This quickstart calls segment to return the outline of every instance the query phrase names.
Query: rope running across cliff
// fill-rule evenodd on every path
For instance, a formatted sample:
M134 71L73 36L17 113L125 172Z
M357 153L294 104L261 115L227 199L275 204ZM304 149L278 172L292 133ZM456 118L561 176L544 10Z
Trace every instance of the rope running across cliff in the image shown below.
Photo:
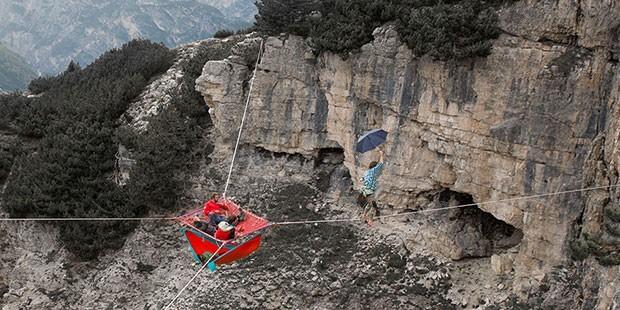
M504 203L548 197L573 193L585 192L590 191L616 188L620 187L620 184L582 188L525 196L519 196L505 199L485 201L476 203L463 204L452 206L419 210L380 216L374 217L374 219L394 218L416 214L463 208L473 206L488 205L500 203ZM95 218L64 218L0 218L0 221L9 222L15 222L36 221L40 222L53 221L161 221L176 220L181 217L140 217L132 218L123 217L113 218L115 217L105 218L101 217ZM355 216L354 218L336 219L314 220L290 221L273 222L267 227L288 225L305 224L330 223L341 222L357 222L363 220Z

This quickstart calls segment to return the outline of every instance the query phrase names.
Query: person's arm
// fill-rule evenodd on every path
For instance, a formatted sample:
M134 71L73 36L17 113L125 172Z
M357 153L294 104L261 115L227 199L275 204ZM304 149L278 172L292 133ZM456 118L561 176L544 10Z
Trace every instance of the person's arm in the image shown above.
M222 203L218 203L219 207L223 210L227 212L231 211L230 210L228 206L226 204Z
M377 165L371 169L371 171L372 175L376 177L377 174L379 174L384 166L384 154L382 149L379 149L380 155L379 161Z

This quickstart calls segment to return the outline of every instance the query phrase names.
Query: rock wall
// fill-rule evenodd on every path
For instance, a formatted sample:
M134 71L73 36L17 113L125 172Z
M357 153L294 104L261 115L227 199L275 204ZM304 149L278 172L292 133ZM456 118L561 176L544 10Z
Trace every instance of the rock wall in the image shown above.
M270 38L264 44L264 55L257 71L253 88L250 110L247 119L246 133L243 137L244 142L276 152L298 153L309 156L316 155L321 148L338 147L336 143L327 139L328 130L327 125L328 104L324 91L320 88L318 72L314 66L315 58L302 39L294 37L289 40ZM255 38L244 42L236 46L231 57L222 61L210 62L204 67L202 76L197 80L197 90L203 93L206 102L211 108L210 113L225 141L234 142L237 137L238 128L241 120L249 86L260 44L260 38Z
M354 152L354 141L366 130L381 127L390 132L386 146L387 165L381 178L380 202L395 209L425 208L420 199L430 192L445 189L471 195L476 203L591 186L616 185L620 163L620 123L618 50L620 19L620 4L615 1L523 1L500 11L501 26L506 32L495 43L490 57L440 63L426 57L418 58L400 41L397 33L389 27L375 29L374 40L346 60L329 53L315 56L301 37L267 37L250 96L251 104L242 142L271 151L315 156L324 148L343 148L345 163L356 183L374 154L361 155ZM481 209L523 231L523 238L515 258L516 290L524 292L540 283L553 266L568 262L568 242L576 233L576 222L596 222L602 210L592 195L598 195L618 204L616 188L594 192L565 194L525 200L480 205ZM212 120L226 142L231 142L240 123L259 42L255 39L244 42L228 60L207 63L197 84L211 110Z

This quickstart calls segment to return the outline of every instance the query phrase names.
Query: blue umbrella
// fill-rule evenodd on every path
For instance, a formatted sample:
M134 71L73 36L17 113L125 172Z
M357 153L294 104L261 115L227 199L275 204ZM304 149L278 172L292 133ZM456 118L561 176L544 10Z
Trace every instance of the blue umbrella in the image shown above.
M381 129L375 129L366 133L359 138L357 142L356 151L362 153L364 153L373 149L382 144L386 141L387 135L388 134L385 130Z

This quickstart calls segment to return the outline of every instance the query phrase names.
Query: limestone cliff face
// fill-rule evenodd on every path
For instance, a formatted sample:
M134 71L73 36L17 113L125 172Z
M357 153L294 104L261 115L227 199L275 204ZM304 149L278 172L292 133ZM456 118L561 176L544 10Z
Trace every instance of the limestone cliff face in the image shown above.
M273 38L268 39L265 44L265 52L256 75L252 94L250 110L247 121L246 134L243 141L276 152L298 153L309 156L317 153L319 149L339 146L336 142L327 139L328 102L324 91L319 84L319 76L314 64L316 60L311 51L300 37L292 37L286 41ZM233 51L234 55L223 61L210 62L203 68L203 74L197 81L197 89L204 94L206 103L212 108L210 112L225 140L234 142L242 115L251 76L260 44L260 38L255 38L239 44Z
M271 151L315 156L325 149L342 148L346 165L356 183L373 155L354 153L355 140L366 130L381 127L390 132L386 148L387 163L381 179L380 202L396 209L429 207L423 203L425 195L445 189L470 195L476 203L591 186L616 185L620 162L620 70L617 65L619 40L620 6L616 1L561 1L552 2L522 1L500 12L502 28L507 32L495 42L491 56L454 62L437 62L425 57L418 58L400 41L397 33L389 27L376 29L374 40L346 60L331 54L314 55L303 39L295 36L267 38L250 97L251 104L242 142ZM528 289L530 281L538 284L552 267L568 262L568 240L576 233L573 228L578 221L597 223L602 213L600 202L618 203L617 191L613 189L481 205L481 209L523 231L523 238L514 255L516 275L521 289ZM207 63L197 84L211 110L214 123L225 141L232 142L240 122L259 42L253 39L240 44L234 55L226 60Z

